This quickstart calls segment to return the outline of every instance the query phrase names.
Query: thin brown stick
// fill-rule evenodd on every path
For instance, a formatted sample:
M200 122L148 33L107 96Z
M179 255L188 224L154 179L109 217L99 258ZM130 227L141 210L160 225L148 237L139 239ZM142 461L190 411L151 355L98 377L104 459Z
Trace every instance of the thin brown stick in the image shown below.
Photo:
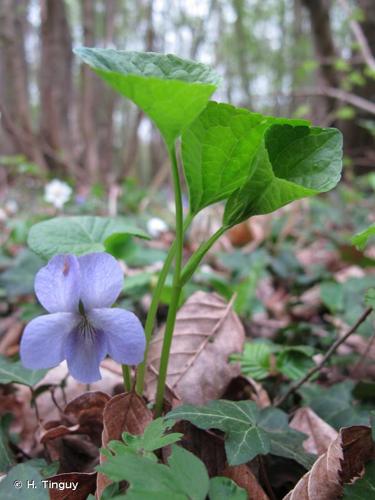
M350 18L349 24L352 31L356 39L360 49L363 58L366 64L373 70L375 70L375 59L372 53L371 48L367 39L361 27L360 23L355 20L356 19ZM341 5L350 17L352 16L352 14L350 6L346 0L338 0Z
M320 371L325 364L335 352L339 346L345 342L349 336L353 334L358 328L367 318L373 310L372 307L368 307L359 318L355 324L350 328L346 334L336 340L331 346L320 362L318 364L308 371L306 375L296 383L292 384L288 391L281 397L276 400L273 405L276 407L281 405L289 396L295 392L316 373Z

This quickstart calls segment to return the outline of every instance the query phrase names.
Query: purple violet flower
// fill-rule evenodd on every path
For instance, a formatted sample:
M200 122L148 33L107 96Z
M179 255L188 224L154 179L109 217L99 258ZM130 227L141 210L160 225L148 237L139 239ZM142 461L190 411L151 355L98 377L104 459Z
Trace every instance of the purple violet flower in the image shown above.
M92 253L79 257L69 254L55 256L37 274L35 280L35 292L41 304L50 313L33 319L26 327L20 344L20 354L23 365L30 369L52 368L66 359L69 371L74 378L85 383L90 383L101 379L99 368L100 363L108 353L118 363L130 365L139 364L143 359L145 347L145 337L143 328L138 318L131 312L118 308L110 308L121 292L123 281L123 273L117 261L108 253Z

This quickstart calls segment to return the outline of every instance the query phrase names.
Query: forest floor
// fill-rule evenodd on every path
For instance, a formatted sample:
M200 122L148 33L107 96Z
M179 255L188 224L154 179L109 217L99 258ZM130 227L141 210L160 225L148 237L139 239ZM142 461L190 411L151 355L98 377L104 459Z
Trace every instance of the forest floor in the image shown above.
M331 194L293 204L269 216L259 216L234 228L217 243L183 293L175 333L184 333L187 325L201 336L199 342L191 335L175 336L167 381L169 390L165 407L178 417L179 404L206 405L209 400L254 401L260 413L276 406L288 415L286 423L277 422L289 452L277 452L277 439L271 437L271 451L246 461L227 463L230 431L219 425L208 428L196 417L178 424L173 429L184 434L181 443L203 461L210 476L228 476L252 498L331 498L323 495L342 495L342 486L364 473L364 465L373 455L369 417L375 408L375 350L374 315L370 313L366 293L375 284L375 248L371 241L364 249L357 249L350 239L373 222L374 174L345 181ZM119 438L123 430L139 435L149 421L145 403L124 401L121 367L108 358L102 364L102 380L88 386L76 382L68 373L65 363L47 372L28 372L18 361L19 343L25 324L43 312L33 292L34 275L44 262L27 248L27 235L31 224L54 215L54 211L30 191L27 201L25 188L19 180L7 196L18 203L6 204L2 213L0 263L0 472L14 471L17 464L27 465L29 469L17 472L60 481L78 481L79 488L65 496L55 488L49 488L52 498L86 498L95 491L99 450L114 434ZM151 194L135 185L126 184L118 201L118 214L157 235L149 242L128 237L110 248L125 270L124 288L117 305L135 311L144 323L158 272L174 237L170 224L173 218L164 193ZM88 195L77 197L65 206L65 215L107 214L102 191L99 187ZM220 209L216 207L205 212L193 225L185 242L185 259L209 231L215 231ZM147 375L147 398L152 402L160 352L157 333L151 348L151 361L154 367ZM162 329L171 295L171 282L167 281L158 315L158 325ZM361 487L360 480L344 487L344 498L361 498ZM4 479L0 484L0 498L12 498L15 490ZM101 492L109 481L99 474L98 487ZM166 228L155 228L155 214L166 223ZM120 416L116 404L128 409L129 417ZM303 432L306 436L300 441L289 429ZM17 498L36 498L23 489ZM160 461L167 463L165 449L157 455ZM107 405L109 398L120 394L111 407ZM320 497L313 495L325 488L331 489ZM106 499L116 494L107 488Z

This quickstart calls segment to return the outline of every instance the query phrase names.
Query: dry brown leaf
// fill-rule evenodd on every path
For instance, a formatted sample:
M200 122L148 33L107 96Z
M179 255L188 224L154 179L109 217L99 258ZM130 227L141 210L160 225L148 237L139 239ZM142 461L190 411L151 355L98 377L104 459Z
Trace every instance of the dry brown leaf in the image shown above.
M178 313L174 333L168 370L167 383L169 387L182 401L193 404L203 404L209 400L216 399L221 396L231 379L239 374L239 366L227 362L230 354L242 351L245 335L244 329L239 319L229 304L216 294L199 291L192 295ZM152 365L147 374L147 394L150 399L154 398L157 378L157 369L159 362L163 337L163 333L159 332L153 340L150 347L149 362Z
M103 427L103 413L105 405L110 399L109 395L99 391L85 393L69 402L65 408L62 416L61 421L51 421L44 424L45 432L42 433L41 440L42 443L48 443L46 442L68 434L87 434L96 446L100 446Z
M320 455L326 452L331 442L338 437L338 432L334 429L317 415L311 408L305 407L303 408L299 408L295 413L293 418L290 423L290 427L309 436L303 443L304 449L309 453Z
M371 428L364 426L353 426L341 429L337 437L329 446L327 452L320 456L316 461L309 472L304 475L295 486L293 490L286 495L283 500L332 500L340 497L342 492L343 484L349 482L360 474L366 462L372 458L374 453L374 445L371 438Z
M252 500L268 500L269 498L264 491L258 482L255 476L251 471L247 465L243 464L238 466L229 466L224 469L220 475L225 476L231 479L240 487L244 489L248 494L248 498Z
M103 419L102 448L106 447L111 440L120 440L122 433L126 431L134 435L142 434L147 426L153 419L152 413L147 407L144 400L134 392L118 394L110 399L104 408ZM107 477L100 473L97 475L97 498L100 498L103 491L111 482ZM100 455L100 464L104 461L105 457Z
M50 500L86 500L89 495L95 493L96 481L96 472L88 473L83 473L74 472L70 473L59 474L48 478L50 486L52 482L61 482L66 484L71 482L78 483L76 490L65 488L61 490L54 487L49 487Z
M110 400L110 396L104 393L97 391L85 393L68 403L61 415L61 419L57 421L50 421L44 424L41 436L41 443L45 445L46 450L52 460L58 460L60 463L60 473L83 471L86 472L91 471L94 465L98 462L99 452L99 447L101 443L101 436L103 428L103 413L106 403Z

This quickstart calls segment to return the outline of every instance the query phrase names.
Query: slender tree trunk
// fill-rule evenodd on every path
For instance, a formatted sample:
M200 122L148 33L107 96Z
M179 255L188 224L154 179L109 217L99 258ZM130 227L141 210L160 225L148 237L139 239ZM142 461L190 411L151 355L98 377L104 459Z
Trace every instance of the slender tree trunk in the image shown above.
M80 111L80 120L84 146L83 155L83 167L87 176L85 181L92 182L97 182L99 174L99 166L98 147L96 129L96 109L98 105L96 91L96 77L88 65L82 63L81 68L81 88ZM81 0L81 13L83 29L83 37L84 45L90 47L95 46L95 0Z
M337 57L337 53L332 34L330 18L330 2L327 0L302 0L302 2L307 9L309 13L312 35L316 56L319 62L320 85L324 87L329 87L338 88L340 81L339 76L334 66L334 61ZM328 97L323 97L316 109L324 112L322 116L320 112L315 119L321 123L325 116L334 113L337 107L336 101Z
M248 48L246 40L246 29L243 23L245 12L245 0L233 0L233 6L236 16L235 25L235 36L237 44L236 50L236 54L238 65L238 73L240 77L241 85L245 100L246 107L252 108L252 102L250 85L251 79L248 67L248 61L247 54Z
M28 4L28 0L20 0L16 4L10 0L1 0L0 5L0 104L1 127L5 133L1 133L1 145L4 153L21 153L38 164L41 168L45 169L45 162L39 144L38 136L33 132L29 106L28 83L28 77L24 41Z
M113 155L114 137L114 130L113 115L116 101L118 101L118 97L114 90L110 88L102 81L98 78L95 79L96 87L96 95L101 97L101 106L97 108L97 133L99 165L99 174L101 180L106 183L111 184L117 175L114 169L114 159ZM115 23L118 12L118 0L106 0L106 7L103 22L103 44L105 48L116 43L117 36Z
M71 128L72 76L72 42L67 17L66 6L64 0L41 0L41 57L40 80L41 110L41 121L40 126L43 145L52 168L62 167L75 175L74 160L71 155L72 145L70 132Z

